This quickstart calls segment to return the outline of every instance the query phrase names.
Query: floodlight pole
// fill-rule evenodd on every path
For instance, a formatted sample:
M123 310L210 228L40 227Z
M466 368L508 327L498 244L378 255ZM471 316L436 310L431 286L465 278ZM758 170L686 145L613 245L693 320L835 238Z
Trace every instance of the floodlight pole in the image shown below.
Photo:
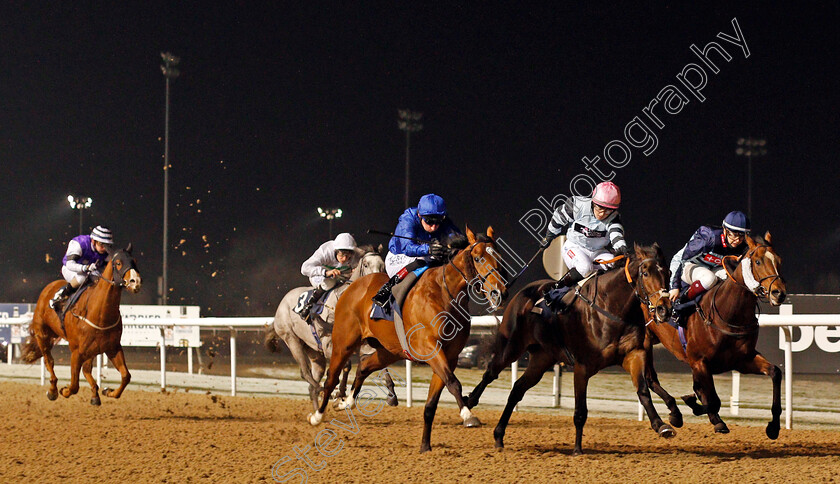
M180 58L168 52L161 53L163 63L160 67L165 79L165 121L164 152L164 195L163 218L163 248L161 298L161 304L166 306L168 294L168 210L169 176L169 129L170 107L170 80L178 77L180 71L174 67L179 64Z
M398 110L399 119L398 124L399 129L405 131L406 137L405 181L405 206L407 209L410 205L409 195L410 165L410 133L422 130L423 126L420 122L422 118L423 114L418 112L414 112L409 110Z

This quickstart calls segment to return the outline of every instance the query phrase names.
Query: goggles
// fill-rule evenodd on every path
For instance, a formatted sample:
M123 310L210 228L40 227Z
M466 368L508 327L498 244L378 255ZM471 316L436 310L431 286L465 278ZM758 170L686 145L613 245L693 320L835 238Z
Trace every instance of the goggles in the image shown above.
M422 215L421 217L423 221L424 221L429 225L439 225L445 220L446 216L444 215Z

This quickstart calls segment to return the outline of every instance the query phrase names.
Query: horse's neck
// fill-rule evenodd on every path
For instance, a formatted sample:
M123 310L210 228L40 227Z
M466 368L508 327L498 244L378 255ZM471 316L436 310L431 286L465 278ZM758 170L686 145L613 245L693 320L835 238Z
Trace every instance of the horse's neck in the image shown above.
M623 267L622 269L610 271L596 278L598 294L603 298L608 296L610 300L606 302L615 303L619 309L616 315L623 319L625 314L632 308L635 296L634 285L626 281Z
M96 312L107 311L106 316L110 315L119 314L119 307L122 293L121 288L108 281L113 280L113 269L110 263L102 273L100 278L91 290L88 302L88 307L90 311L93 305L100 305Z
M443 271L443 277L436 277L434 283L441 285L440 290L444 301L448 301L447 306L457 304L468 311L469 294L467 294L467 286L468 282L464 276L469 276L466 270L456 266L457 261L452 259L452 262L445 264L439 269ZM462 257L460 253L455 258ZM443 281L442 284L437 281Z
M735 321L739 317L748 319L754 317L754 309L757 302L757 298L753 292L748 289L744 283L743 276L741 272L743 267L739 264L736 269L717 288L710 291L712 297L704 298L708 300L709 307L714 303L716 312L723 318L724 322L730 322Z

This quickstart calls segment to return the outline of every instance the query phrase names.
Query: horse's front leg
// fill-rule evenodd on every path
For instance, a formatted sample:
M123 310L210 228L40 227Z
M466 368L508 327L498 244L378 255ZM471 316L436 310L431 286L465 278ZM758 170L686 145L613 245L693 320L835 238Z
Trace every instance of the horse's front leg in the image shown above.
M457 354L448 360L441 350L427 362L433 371L443 382L449 392L453 395L460 410L460 415L464 422L464 427L477 427L481 426L481 422L477 418L473 416L469 408L466 404L466 400L462 394L462 386L452 370L457 362Z
M82 371L85 377L91 388L91 392L92 394L90 404L97 406L101 405L101 400L98 393L99 388L96 381L92 375L92 363L96 357L94 356L83 363L82 367Z
M113 350L106 353L114 366L119 372L121 376L121 382L117 390L106 389L102 392L104 396L112 398L119 398L131 380L131 375L126 364L123 350L121 346L118 346L116 350Z
M647 382L644 375L646 364L646 354L643 348L629 352L625 357L622 365L629 374L637 390L637 395L648 416L652 428L662 437L669 438L675 435L674 429L669 425L664 423L661 419L653 404Z
M68 398L78 392L79 388L79 374L81 367L81 357L78 350L71 350L71 362L70 367L71 375L70 385L62 388L60 393L63 397Z
M645 378L649 387L661 398L666 405L669 411L669 421L672 426L678 428L682 427L683 423L683 416L677 405L675 398L668 393L661 385L658 379L658 375L654 367L653 360L653 353L652 351L653 343L651 339L651 332L647 330L644 345L646 357L645 366Z
M772 420L766 425L766 435L771 439L775 440L779 436L780 426L781 403L780 396L781 392L780 387L782 378L782 374L779 368L768 361L761 354L757 354L752 360L741 365L738 369L741 373L750 374L763 374L771 377L773 386L773 395L771 409Z
M586 396L587 393L588 381L591 376L586 366L578 361L574 368L574 382L575 404L573 419L576 431L573 455L577 456L582 454L582 441L583 429L588 416L588 412Z
M701 359L691 364L694 383L695 394L699 396L704 409L708 415L709 421L713 424L715 433L729 433L729 429L719 415L721 403L720 399L715 389L713 377L707 366Z

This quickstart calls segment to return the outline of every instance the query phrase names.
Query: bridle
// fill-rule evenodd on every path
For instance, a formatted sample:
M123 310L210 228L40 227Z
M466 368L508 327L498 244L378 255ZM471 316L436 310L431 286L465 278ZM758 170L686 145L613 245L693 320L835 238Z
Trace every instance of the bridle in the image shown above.
M622 255L609 260L599 261L600 264L609 264L625 258L624 272L626 281L633 287L635 295L643 304L647 305L650 317L646 324L646 326L652 323L655 316L656 303L660 301L663 297L668 298L668 293L664 289L648 294L645 290L640 291L639 287L642 280L642 266L649 261L656 261L656 258L647 258L640 261L635 282L629 270L630 257ZM586 297L580 290L579 285L575 290L576 297L579 297L591 307L606 317L616 322L626 323L620 318L614 315L605 309L594 303L597 298L597 276L594 284L593 295L591 300ZM651 300L650 295L660 295L655 301Z
M115 267L113 262L116 257L112 257L110 261L109 261L112 267L112 276L111 280L106 279L102 278L106 282L117 288L125 288L128 284L125 279L126 274L133 268L134 268L133 264L125 264L123 270L119 270ZM117 273L121 277L119 283L117 280Z
M372 251L367 251L360 256L359 261L358 268L359 266L358 275L359 278L363 277L368 274L364 273L363 269L364 265L364 262L366 258L374 256L381 257L378 252Z
M480 243L488 243L484 241L476 241L467 248L462 250L462 252L467 252L470 259L470 263L475 271L475 275L480 281L480 285L484 286L491 274L496 273L498 278L502 279L501 273L497 267L493 267L488 271L486 275L482 275L475 266L475 262L472 260L471 251L474 247ZM446 278L446 268L451 265L460 275L462 279L469 285L472 279L468 278L466 274L453 262L454 256L449 256L447 262L444 266L444 270L441 273L442 284L451 300L457 299L452 293L448 286ZM491 304L491 306L496 307L496 303L490 300L483 289L480 292L483 298ZM495 257L493 252L486 251ZM490 293L498 291L494 290Z
M758 299L767 302L769 298L763 283L768 279L772 279L767 286L770 287L778 280L785 281L778 273L778 269L776 268L777 272L756 280L752 270L752 255L760 248L770 249L770 245L755 245L750 251L739 257L729 255L723 257L722 264L726 272L728 277L738 284L742 286L755 295ZM736 258L737 263L741 266L742 274L744 281L743 283L736 281L733 275L729 270L725 263L728 258Z

